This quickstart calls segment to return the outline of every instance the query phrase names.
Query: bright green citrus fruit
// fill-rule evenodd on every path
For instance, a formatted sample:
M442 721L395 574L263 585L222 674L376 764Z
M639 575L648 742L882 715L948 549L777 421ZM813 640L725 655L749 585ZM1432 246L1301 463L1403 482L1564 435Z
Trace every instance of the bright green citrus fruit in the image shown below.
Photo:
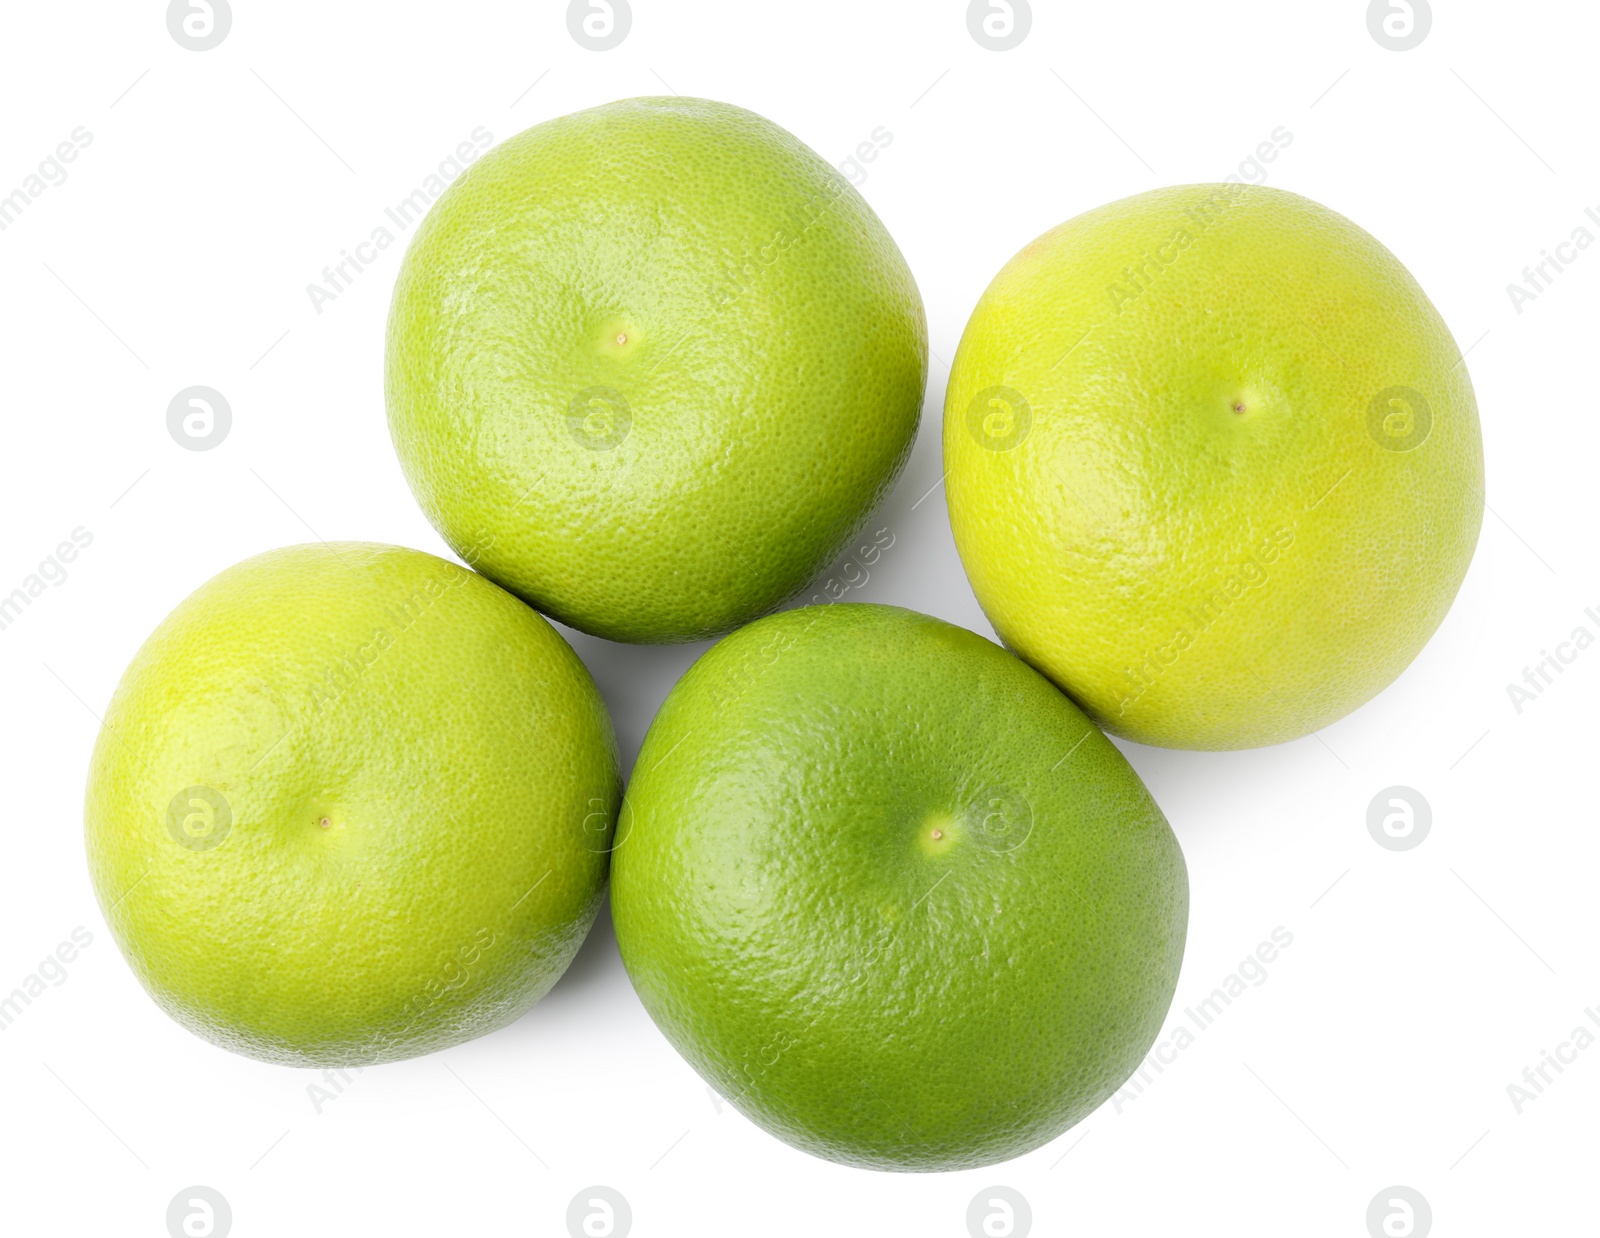
M215 576L169 615L139 650L112 699L91 765L85 816L89 860L98 900L126 958L159 1005L194 1033L245 1055L295 1065L347 1066L414 1056L497 1029L526 1012L563 973L599 909L620 782L612 726L591 677L547 621L484 578L424 552L364 543L295 546L256 556Z
M974 633L897 607L848 604L797 609L758 621L723 640L697 662L670 694L646 737L619 821L611 906L623 960L645 1007L670 1041L711 1084L751 1119L791 1144L829 1160L882 1169L939 1170L985 1165L1021 1154L1057 1136L1109 1097L1149 1050L1174 993L1187 925L1187 874L1180 850L1163 816L1126 760L1065 696L1023 663Z
M1441 622L1467 570L1481 525L1483 457L1473 388L1451 333L1416 281L1384 246L1349 220L1305 198L1275 189L1222 184L1164 188L1100 207L1047 232L1015 255L985 291L961 339L948 388L944 425L948 507L957 545L978 600L1004 642L1070 693L1105 728L1149 744L1206 749L1242 748L1293 739L1328 725L1374 696L1408 665Z
M468 562L539 609L579 629L620 641L667 642L714 636L774 607L807 584L854 535L899 474L915 434L926 377L926 325L920 296L904 259L872 209L837 171L783 128L741 108L697 99L645 98L618 102L537 125L485 154L435 203L414 237L396 285L388 330L387 393L391 431L405 474L430 520Z

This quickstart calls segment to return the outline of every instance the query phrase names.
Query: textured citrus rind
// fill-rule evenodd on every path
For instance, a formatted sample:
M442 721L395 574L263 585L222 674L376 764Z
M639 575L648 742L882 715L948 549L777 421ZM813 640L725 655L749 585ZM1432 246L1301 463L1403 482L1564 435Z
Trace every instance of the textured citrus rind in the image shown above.
M1290 192L1238 184L1160 189L1097 208L1042 235L1009 261L985 292L965 329L948 384L943 431L949 512L957 546L978 600L1003 641L1070 693L1105 728L1147 743L1190 748L1241 748L1293 739L1326 726L1373 697L1409 664L1443 619L1469 566L1482 519L1483 459L1476 404L1465 364L1444 322L1410 273L1375 239L1339 214Z
M1135 773L1104 735L1043 677L988 641L955 626L895 607L845 604L788 611L742 628L702 657L675 688L647 734L619 822L611 908L624 961L642 1002L668 1039L723 1096L775 1136L825 1159L878 1169L943 1170L991 1164L1041 1146L1093 1110L1133 1071L1155 1038L1176 984L1187 921L1187 874L1175 837Z
M136 655L112 698L91 764L84 822L91 874L103 912L127 960L159 1005L193 1032L236 1052L291 1065L350 1066L414 1056L502 1027L524 1013L559 978L587 932L602 898L620 782L611 723L587 670L547 621L480 576L423 552L359 542L291 547L254 557L216 576L171 612Z

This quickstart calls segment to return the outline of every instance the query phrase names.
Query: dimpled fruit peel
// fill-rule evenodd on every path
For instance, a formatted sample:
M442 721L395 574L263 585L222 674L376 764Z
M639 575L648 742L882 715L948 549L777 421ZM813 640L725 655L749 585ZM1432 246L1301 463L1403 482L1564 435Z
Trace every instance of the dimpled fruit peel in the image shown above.
M498 1029L525 1013L561 976L591 925L602 898L620 781L612 725L588 671L548 622L500 588L460 566L412 549L348 542L291 547L259 555L220 573L180 604L142 645L115 692L91 764L85 816L91 876L102 910L128 962L160 1007L196 1034L241 1054L295 1066L351 1066L415 1056Z
M1167 822L1128 762L1063 694L1020 660L970 631L897 607L844 603L782 612L741 629L708 651L673 689L647 734L618 823L611 905L622 957L643 1004L669 1040L719 1093L767 1131L818 1157L878 1169L947 1171L1016 1157L1054 1138L1110 1097L1149 1050L1172 999L1186 936L1188 889L1183 855Z
M1472 557L1482 519L1483 461L1476 403L1462 355L1440 315L1400 260L1356 224L1311 200L1278 189L1224 183L1163 188L1102 206L1047 232L1014 255L984 292L963 334L948 387L943 430L949 514L960 556L981 606L1005 643L1067 691L1104 728L1148 744L1201 749L1243 748L1294 739L1329 725L1376 695L1409 665L1448 612Z
M448 543L474 567L552 617L607 639L648 643L692 640L722 633L774 607L804 587L849 541L900 474L917 427L927 368L926 321L908 265L877 216L839 172L780 126L732 105L677 97L628 99L539 124L488 152L441 195L419 227L396 283L388 328L386 386L391 434L413 493Z

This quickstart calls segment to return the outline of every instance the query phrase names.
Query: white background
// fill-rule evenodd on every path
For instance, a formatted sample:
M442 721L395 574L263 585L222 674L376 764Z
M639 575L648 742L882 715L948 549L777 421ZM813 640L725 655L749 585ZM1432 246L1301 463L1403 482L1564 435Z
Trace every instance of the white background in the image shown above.
M1438 1235L1591 1233L1600 1047L1586 1051L1518 1114L1506 1089L1599 1006L1594 772L1599 651L1588 651L1518 714L1505 687L1600 607L1595 558L1595 334L1600 250L1587 251L1519 314L1506 286L1600 208L1593 77L1600 18L1591 4L1436 4L1431 33L1414 51L1385 50L1368 33L1364 2L1036 4L1031 33L1015 51L980 48L958 3L635 1L631 33L614 51L587 51L568 34L564 3L340 4L236 2L231 33L214 51L185 51L168 35L161 2L7 5L0 37L0 195L17 187L79 125L94 141L0 236L0 342L8 391L0 479L0 594L18 585L78 525L94 543L0 638L0 742L11 809L0 892L0 994L19 984L80 924L95 940L0 1038L0 1206L10 1233L162 1237L174 1193L204 1183L228 1198L237 1235L562 1234L573 1194L606 1183L631 1201L635 1235L963 1235L972 1196L995 1183L1024 1193L1038 1234L1366 1235L1368 1201L1398 1183L1427 1197ZM318 1114L306 1091L319 1075L259 1064L202 1043L158 1012L119 957L91 894L82 851L81 794L98 715L142 638L193 587L247 554L316 537L374 539L448 553L410 497L388 442L380 378L385 311L402 250L393 247L318 315L305 290L480 125L499 140L547 118L621 97L671 91L733 101L770 116L837 163L881 125L894 135L860 183L921 282L934 357L916 454L876 523L897 539L855 597L905 604L989 633L961 572L945 518L938 442L947 368L970 308L1001 263L1040 231L1099 203L1164 184L1223 178L1279 125L1294 134L1265 177L1347 213L1395 250L1436 301L1467 357L1483 415L1489 505L1475 562L1453 611L1413 667L1380 698L1315 738L1233 755L1123 747L1166 811L1186 851L1194 896L1188 950L1169 1028L1280 925L1294 945L1135 1101L1103 1109L1037 1153L982 1171L912 1177L846 1169L791 1151L719 1103L655 1030L628 986L606 915L553 995L512 1027L446 1053L363 1072ZM632 648L573 638L609 699L629 763L660 698L702 647ZM184 451L166 431L168 400L191 384L212 385L232 403L233 430L213 451ZM1368 802L1396 783L1425 795L1434 823L1422 846L1396 854L1368 835Z

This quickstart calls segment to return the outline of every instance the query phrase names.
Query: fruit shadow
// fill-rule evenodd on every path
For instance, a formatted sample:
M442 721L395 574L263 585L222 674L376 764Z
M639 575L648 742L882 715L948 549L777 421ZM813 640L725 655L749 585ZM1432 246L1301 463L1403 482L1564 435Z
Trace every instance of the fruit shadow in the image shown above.
M712 640L670 645L636 645L613 642L556 623L557 629L587 666L602 695L616 729L623 777L629 779L646 732L667 694L695 660L716 642Z
M715 641L670 645L632 645L605 640L556 623L557 629L578 654L594 678L616 728L623 781L629 780L645 735L663 701L680 677ZM550 991L520 1023L547 1020L553 1012L593 1002L607 994L632 1000L632 990L619 953L607 895L590 931L569 966Z
M625 988L629 987L619 950L611 917L608 895L603 902L592 928L567 969L534 1010L534 1014L546 1006L564 1006L570 1003L590 1001L599 992L613 989L619 984Z
M556 623L557 629L578 654L594 678L616 728L623 781L630 779L642 741L667 694L691 665L716 642L711 640L677 645L634 645L608 641ZM588 1019L598 1001L636 1002L620 956L612 920L608 893L590 931L569 966L550 991L519 1023L525 1030L548 1027L553 1015L560 1021L568 1009L581 1010Z

